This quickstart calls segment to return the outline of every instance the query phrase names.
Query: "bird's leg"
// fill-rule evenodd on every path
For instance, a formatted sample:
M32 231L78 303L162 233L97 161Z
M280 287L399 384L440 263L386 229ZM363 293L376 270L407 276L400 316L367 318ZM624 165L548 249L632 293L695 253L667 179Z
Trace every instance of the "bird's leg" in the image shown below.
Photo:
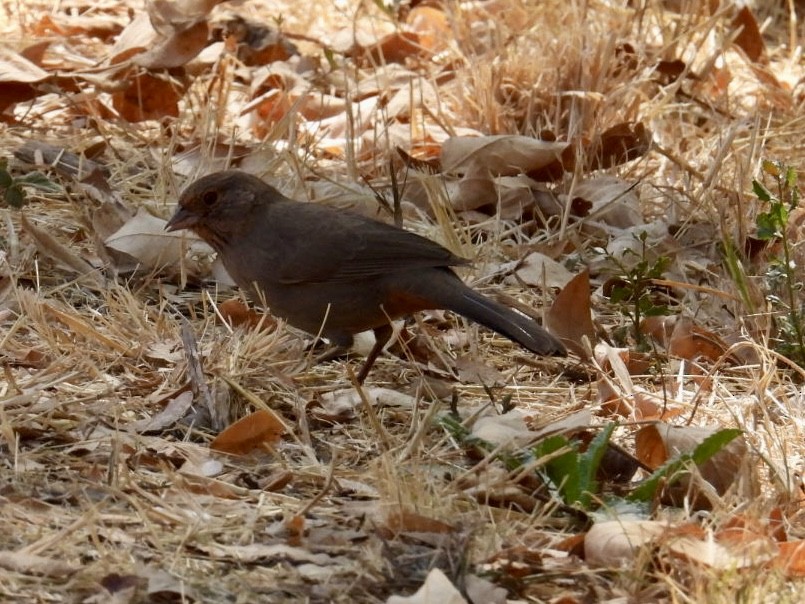
M375 344L366 358L357 378L358 383L362 384L370 371L375 361L393 334L393 328L391 324L387 324L374 329Z

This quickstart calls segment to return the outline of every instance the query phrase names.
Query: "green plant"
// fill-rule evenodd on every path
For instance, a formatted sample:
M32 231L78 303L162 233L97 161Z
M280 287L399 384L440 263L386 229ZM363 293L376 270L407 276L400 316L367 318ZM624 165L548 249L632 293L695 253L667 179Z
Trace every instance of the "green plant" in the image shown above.
M653 280L662 278L670 263L670 257L661 255L650 261L647 246L648 233L644 231L634 236L641 246L639 252L629 248L623 251L620 258L601 248L597 248L597 252L603 254L614 264L618 271L608 289L609 299L612 304L619 306L620 310L630 320L632 334L640 347L645 346L645 337L639 327L644 317L666 315L671 312L667 304L661 303L654 294ZM631 264L625 260L628 255L638 257L637 263Z
M593 502L593 497L599 494L600 489L596 476L616 424L610 423L594 437L585 450L581 452L578 440L570 440L562 435L553 436L545 439L532 448L532 455L537 458L549 456L562 450L566 451L548 460L544 467L546 475L558 490L567 505L580 505L583 509L589 509Z
M780 162L764 160L762 164L762 173L772 179L774 193L757 179L753 180L753 192L761 202L767 205L767 211L759 213L756 220L757 238L764 241L778 242L781 255L773 256L765 273L768 290L766 298L773 310L779 312L776 322L778 329L776 350L801 366L805 366L805 333L803 305L800 296L803 285L797 275L801 272L794 259L792 245L787 229L791 212L798 206L800 197L797 170Z
M510 471L514 471L536 460L544 459L539 471L544 475L557 491L565 504L586 510L592 509L595 498L600 495L600 486L595 479L616 424L612 423L604 427L590 442L585 449L581 451L581 441L561 435L551 436L541 441L530 449L512 453L508 452L496 452L495 457ZM455 417L447 415L441 418L440 423L459 443L466 447L472 447L486 455L496 450L493 444L473 436Z
M17 209L23 207L27 202L27 197L24 187L29 186L42 190L53 192L59 191L59 187L40 172L36 171L18 177L12 176L8 170L6 158L0 158L0 193L4 202L9 206Z

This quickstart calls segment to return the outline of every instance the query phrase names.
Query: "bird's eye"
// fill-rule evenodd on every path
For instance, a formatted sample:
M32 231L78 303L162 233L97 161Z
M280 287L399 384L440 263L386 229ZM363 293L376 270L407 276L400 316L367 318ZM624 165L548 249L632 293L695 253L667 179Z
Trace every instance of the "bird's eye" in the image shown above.
M218 202L219 198L219 193L214 190L209 190L204 192L201 198L202 202L207 206L212 206Z

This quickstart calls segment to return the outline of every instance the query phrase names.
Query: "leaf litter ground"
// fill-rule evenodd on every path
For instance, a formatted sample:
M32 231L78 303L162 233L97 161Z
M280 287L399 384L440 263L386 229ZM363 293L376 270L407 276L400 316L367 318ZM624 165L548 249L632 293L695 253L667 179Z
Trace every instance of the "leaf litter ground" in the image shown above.
M773 350L782 331L766 273L780 254L779 243L753 251L756 217L766 210L751 191L768 158L802 170L802 18L783 9L647 2L643 8L502 1L391 6L333 2L275 5L188 0L137 5L70 2L3 2L0 22L6 37L0 60L4 173L17 180L3 210L0 276L0 419L3 537L0 547L0 594L5 601L377 602L514 601L800 601L803 592L802 371ZM349 383L355 360L313 365L311 340L236 300L207 247L161 230L182 186L198 175L230 165L257 173L295 197L394 219L476 261L462 276L476 287L544 320L574 351L568 360L535 359L509 342L443 312L426 313L401 328L400 342L379 360L363 391ZM586 459L543 447L558 435L587 446L614 420L613 445L584 506L571 502L552 461ZM693 455L716 431L741 428L741 436L640 507L623 505L637 482L681 452ZM647 319L630 332L636 306L612 301L645 286ZM798 267L801 214L793 209L786 225ZM726 246L739 248L742 273L728 271Z

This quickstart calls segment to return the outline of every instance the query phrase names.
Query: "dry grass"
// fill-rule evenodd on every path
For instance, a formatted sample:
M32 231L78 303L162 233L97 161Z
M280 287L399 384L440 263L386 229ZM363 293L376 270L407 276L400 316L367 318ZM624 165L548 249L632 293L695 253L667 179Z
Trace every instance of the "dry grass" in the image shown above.
M281 324L264 330L234 329L221 321L215 310L232 292L199 289L167 274L117 276L103 264L93 232L94 202L67 186L67 194L34 194L25 216L99 269L86 279L36 249L17 211L2 209L0 264L0 522L0 600L19 602L82 602L121 601L272 602L383 602L392 594L411 594L436 566L461 587L467 573L482 574L524 601L800 602L805 586L778 569L714 570L647 547L628 568L602 570L564 553L564 540L582 529L577 518L515 484L514 474L490 458L479 465L434 419L447 411L451 395L464 419L491 402L478 380L459 380L452 358L471 357L497 369L503 384L490 392L546 424L580 408L596 406L596 385L572 379L583 371L572 361L530 360L515 345L454 317L431 317L412 327L431 364L387 354L379 359L369 382L410 395L413 405L367 409L357 404L340 414L321 409L323 395L350 387L351 360L310 366L304 337ZM639 186L641 209L649 219L675 217L681 244L700 251L698 272L680 265L691 281L734 295L727 302L689 290L680 295L691 316L724 336L747 329L757 341L757 364L712 368L710 395L698 399L699 380L669 361L663 371L677 381L674 401L696 425L743 428L752 453L740 479L706 518L682 507L658 509L656 517L680 524L695 518L711 529L738 515L759 520L780 508L789 538L805 538L800 479L805 449L802 373L782 366L762 344L767 317L749 317L721 264L716 244L751 232L758 209L750 189L763 157L780 159L805 173L802 59L787 43L802 40L802 25L791 32L784 3L766 9L770 69L792 87L776 94L725 39L726 16L709 14L695 1L679 14L652 0L641 10L591 3L501 1L511 18L485 22L471 5L449 2L446 11L454 36L442 62L458 64L454 78L438 86L439 112L404 127L444 133L471 127L488 134L553 132L561 140L588 138L616 123L640 120L650 128L656 146L639 160L607 170ZM373 198L358 176L385 187L397 132L376 123L372 137L350 140L342 157L332 157L318 132L303 136L284 120L259 142L228 109L246 89L229 69L209 99L210 72L199 75L179 117L167 129L153 122L77 121L64 97L53 94L34 103L23 119L0 130L1 148L11 151L27 140L43 140L75 150L86 147L86 136L106 140L110 181L127 204L167 216L185 179L176 175L167 158L200 143L199 172L208 171L214 141L251 146L247 164L292 195L315 197L322 180L362 202ZM186 317L194 332L208 383L224 416L236 420L261 405L276 410L290 429L276 449L251 457L225 457L210 452L213 433L198 413L144 435L131 430L135 422L156 416L187 382L188 364L180 333ZM524 256L532 247L525 229L493 219L463 230L447 211L436 224L408 207L407 225L479 260L466 278L488 288L484 267ZM316 1L282 6L283 29L323 40L356 22L390 32L393 27L374 5ZM5 2L0 13L0 29L15 49L26 46L25 34L51 8L47 2ZM697 79L662 84L645 68L660 58L682 57ZM348 65L319 84L325 93L339 80L350 90L380 67ZM578 230L570 259L582 265L595 260L592 248L607 242ZM542 294L496 278L489 291L504 289L527 306L540 307ZM626 321L595 295L595 309L605 330L612 331ZM715 70L728 66L732 77L728 94L711 95ZM399 520L403 512L449 525L452 530L410 530L425 520ZM631 43L638 68L626 69L618 50ZM253 2L237 10L248 17L265 16L265 8ZM571 196L580 168L555 186ZM637 384L654 390L658 376L633 377ZM630 449L630 425L616 438ZM756 485L758 496L746 498L745 483ZM435 186L429 195L436 208L442 191ZM550 243L563 236L558 228L545 236ZM482 245L472 231L492 239Z

